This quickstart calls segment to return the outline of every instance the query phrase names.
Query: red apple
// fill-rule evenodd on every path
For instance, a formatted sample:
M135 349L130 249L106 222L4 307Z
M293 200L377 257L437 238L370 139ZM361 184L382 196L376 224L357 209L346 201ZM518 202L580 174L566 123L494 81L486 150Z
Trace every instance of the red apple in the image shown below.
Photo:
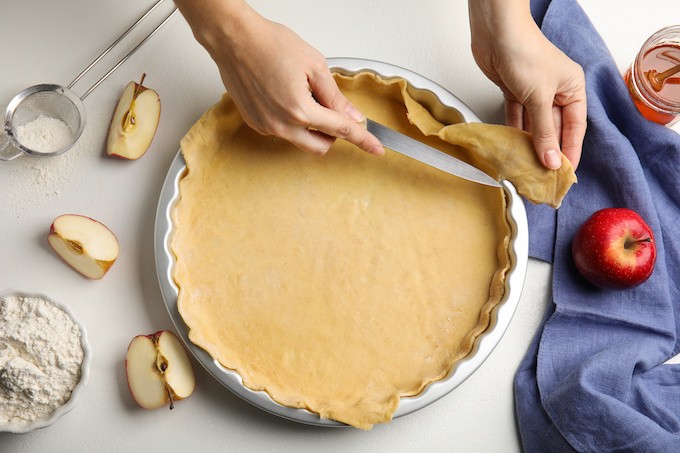
M635 211L625 208L606 208L596 212L580 226L572 241L572 252L574 261L580 274L593 284L601 288L624 289L639 285L648 279L652 273L656 258L656 248L652 230Z

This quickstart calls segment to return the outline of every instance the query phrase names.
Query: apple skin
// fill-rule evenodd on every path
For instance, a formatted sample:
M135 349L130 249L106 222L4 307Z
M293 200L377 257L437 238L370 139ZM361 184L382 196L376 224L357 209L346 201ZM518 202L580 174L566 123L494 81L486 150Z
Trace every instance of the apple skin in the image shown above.
M656 259L656 247L653 232L644 220L635 211L625 208L605 208L596 212L580 226L572 240L572 253L574 262L580 274L593 285L606 289L625 289L638 286L649 278L653 271Z

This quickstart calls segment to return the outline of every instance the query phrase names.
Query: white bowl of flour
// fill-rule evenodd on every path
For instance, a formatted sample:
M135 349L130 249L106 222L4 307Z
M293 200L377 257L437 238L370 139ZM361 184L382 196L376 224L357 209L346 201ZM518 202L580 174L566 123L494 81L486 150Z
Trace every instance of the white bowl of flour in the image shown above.
M49 426L73 408L89 379L89 367L92 356L84 328L67 306L57 302L45 293L7 290L0 292L0 432L23 433Z

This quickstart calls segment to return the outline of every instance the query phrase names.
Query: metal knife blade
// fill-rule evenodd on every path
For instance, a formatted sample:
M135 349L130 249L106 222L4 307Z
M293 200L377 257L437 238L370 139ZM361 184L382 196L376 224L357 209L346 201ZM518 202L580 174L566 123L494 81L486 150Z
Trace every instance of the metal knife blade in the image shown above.
M494 187L501 187L500 183L487 174L467 163L421 142L367 118L366 123L368 131L378 138L385 147L438 169L458 177L482 184Z

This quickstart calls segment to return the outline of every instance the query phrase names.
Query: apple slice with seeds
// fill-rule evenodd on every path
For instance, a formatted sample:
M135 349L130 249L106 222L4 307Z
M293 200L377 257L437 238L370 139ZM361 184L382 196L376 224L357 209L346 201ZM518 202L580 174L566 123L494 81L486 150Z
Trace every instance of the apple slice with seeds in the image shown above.
M142 156L148 149L155 135L160 119L161 108L159 94L155 91L142 85L147 74L143 74L139 83L131 82L127 85L118 103L113 115L107 138L107 154L116 157L134 160Z
M60 257L74 269L86 277L93 279L101 279L107 272L113 264L118 256L119 250L119 244L114 234L103 224L89 217L75 214L65 214L56 218L52 223L48 237L49 244Z
M153 334L147 335L139 335L133 338L128 348L125 364L128 387L135 401L141 406L148 409L155 409L170 403L170 409L174 408L174 402L186 398L192 394L195 387L195 378L192 364L186 351L179 339L172 331L162 330Z

